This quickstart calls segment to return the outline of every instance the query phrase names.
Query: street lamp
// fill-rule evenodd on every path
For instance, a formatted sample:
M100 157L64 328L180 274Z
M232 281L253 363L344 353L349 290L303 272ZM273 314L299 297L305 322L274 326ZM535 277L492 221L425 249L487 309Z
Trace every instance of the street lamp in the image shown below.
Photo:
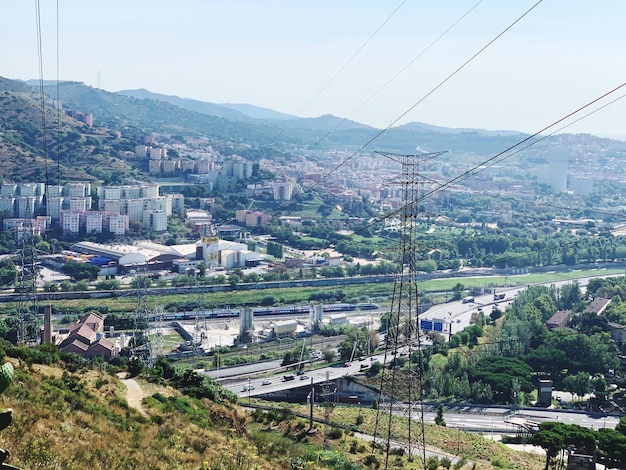
M251 379L252 378L248 377L248 401L249 405L251 401Z

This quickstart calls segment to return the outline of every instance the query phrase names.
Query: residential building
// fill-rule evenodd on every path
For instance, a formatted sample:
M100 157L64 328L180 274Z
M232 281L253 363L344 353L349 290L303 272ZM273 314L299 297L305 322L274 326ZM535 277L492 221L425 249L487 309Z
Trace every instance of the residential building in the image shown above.
M282 181L272 183L273 195L274 200L281 201L289 201L292 197L293 187L291 182L283 181Z

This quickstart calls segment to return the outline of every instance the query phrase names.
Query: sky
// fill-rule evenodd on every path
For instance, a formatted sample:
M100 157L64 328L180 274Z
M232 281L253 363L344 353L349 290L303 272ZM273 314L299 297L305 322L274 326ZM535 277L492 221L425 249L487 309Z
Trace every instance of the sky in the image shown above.
M40 79L37 33L37 2L40 13L43 79L77 81L109 91L144 88L152 92L217 103L245 103L301 117L331 114L380 128L415 121L446 127L537 132L626 82L626 3L622 0L544 0L519 20L538 0L290 0L129 0L45 0L39 1L3 0L0 6L0 76L13 79ZM565 128L562 132L587 133L626 140L626 97ZM589 108L588 112L626 94L626 85ZM562 123L566 125L586 113L580 113Z

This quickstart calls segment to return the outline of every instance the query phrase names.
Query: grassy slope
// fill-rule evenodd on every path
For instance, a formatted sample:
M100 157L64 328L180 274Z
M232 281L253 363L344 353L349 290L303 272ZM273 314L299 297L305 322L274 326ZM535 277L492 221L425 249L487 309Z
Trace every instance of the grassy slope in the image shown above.
M148 419L127 406L124 387L116 377L93 370L82 370L75 374L64 373L61 368L34 365L30 370L24 365L18 367L12 384L3 396L3 406L13 408L14 412L13 424L2 432L1 444L11 451L10 463L25 469L85 469L172 469L211 469L286 468L279 464L268 462L248 438L246 414L237 406L229 406L186 398L174 398L163 403L148 398L147 408L150 415L159 417ZM219 466L229 452L237 455L237 465ZM173 390L162 395L178 395Z
M439 451L452 457L458 455L466 458L469 463L465 468L486 469L497 468L521 470L541 470L546 462L543 456L513 450L500 443L484 438L481 434L469 433L455 429L427 424L424 428L424 435L427 449ZM352 426L360 431L373 436L376 428L376 411L368 408L362 408L351 406L338 406L333 408L330 414L331 422L341 423L347 426ZM407 436L407 428L400 418L394 417L391 428L392 436ZM386 436L388 420L385 412L381 411L379 418L378 435ZM349 452L353 437L344 437L341 441L345 452ZM296 405L285 405L290 407L296 412L308 414L308 407ZM324 420L324 408L320 407L313 411L317 419ZM404 461L404 468L420 468L416 463L413 467ZM384 457L380 452L377 459L381 461ZM361 423L356 426L357 420ZM369 453L370 447L366 446ZM417 432L414 427L413 432Z

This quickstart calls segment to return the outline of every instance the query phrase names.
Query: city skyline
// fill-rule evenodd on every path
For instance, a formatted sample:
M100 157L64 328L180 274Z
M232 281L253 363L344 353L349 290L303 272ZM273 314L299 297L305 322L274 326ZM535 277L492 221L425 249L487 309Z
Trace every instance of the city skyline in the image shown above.
M255 2L242 0L227 3L192 0L179 2L151 1L91 3L61 0L40 5L42 78L78 81L110 91L145 88L153 92L215 103L245 103L304 118L330 114L380 128L416 121L444 127L503 129L534 133L625 82L626 62L620 55L626 40L620 21L626 14L626 5L614 0L592 5L581 1L538 2L533 1L497 3L484 0L429 2L313 1L292 2L280 1ZM0 33L7 47L0 69L0 77L26 80L40 77L37 38L37 13L32 4L11 0L4 3ZM563 131L626 139L626 133L621 122L626 101L621 99ZM626 87L596 104L598 108L626 92Z

